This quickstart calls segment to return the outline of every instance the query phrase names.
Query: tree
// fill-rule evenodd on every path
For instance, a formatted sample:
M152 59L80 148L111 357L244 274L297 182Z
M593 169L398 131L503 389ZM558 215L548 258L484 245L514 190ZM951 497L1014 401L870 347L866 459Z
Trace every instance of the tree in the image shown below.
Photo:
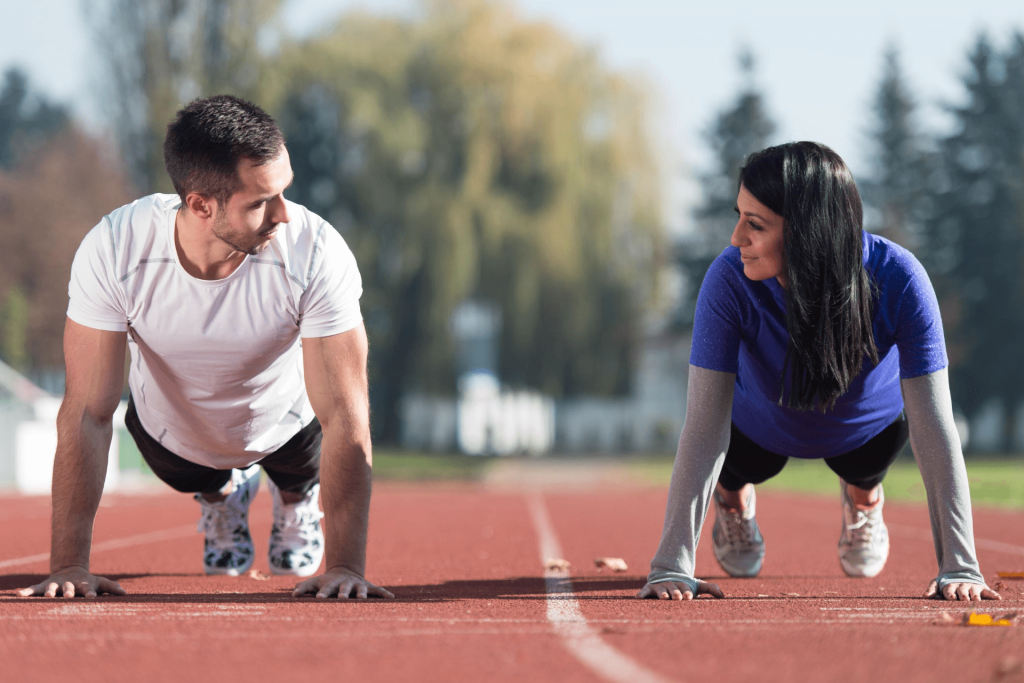
M123 158L132 179L143 192L172 191L170 182L164 171L162 145L167 125L177 110L193 98L218 94L233 94L258 101L264 57L259 48L259 40L274 23L281 0L109 0L105 9L92 16L93 30L106 65L108 93L104 100L111 108L109 113Z
M62 130L67 127L69 120L66 108L52 103L42 96L31 92L27 76L19 68L11 68L4 73L3 83L0 87L0 169L10 169L24 156L30 154Z
M425 3L419 18L387 19L355 14L343 18L330 32L285 48L269 82L276 84L271 100L288 137L296 181L292 197L328 218L353 248L364 279L363 307L371 339L371 383L378 433L389 439L397 436L397 405L402 393L413 390L454 393L455 376L450 316L460 301L477 299L497 304L503 315L499 368L503 380L560 396L583 393L612 394L628 391L641 311L653 295L653 271L659 253L658 178L645 134L644 94L602 66L594 53L579 47L550 26L520 22L505 4L476 0Z
M703 136L713 154L713 167L700 178L703 194L703 202L695 213L695 231L677 246L677 255L686 283L683 299L675 325L686 328L692 324L697 295L704 277L713 260L727 247L736 221L735 209L739 172L749 154L767 147L776 127L767 111L764 98L755 83L755 58L749 50L743 49L738 57L743 82L740 91L732 105L718 114Z
M910 249L928 266L933 260L927 252L930 245L924 232L931 206L928 187L936 161L933 154L927 150L927 139L919 130L915 116L916 104L901 69L897 49L891 45L885 53L882 79L873 102L874 121L869 132L869 143L872 153L872 171L869 178L861 182L866 208L866 227Z
M1018 350L1018 340L1024 337L1024 178L1024 35L1017 33L1004 55L995 50L986 36L981 35L973 49L964 81L968 101L962 106L949 108L959 124L957 130L939 143L943 175L935 190L936 211L928 233L953 246L945 254L951 293L944 307L953 392L969 415L993 397L1010 409L1020 403L1024 394L1019 378L1024 374L1024 358ZM1010 449L1015 429L1012 418L1005 424L1004 445Z

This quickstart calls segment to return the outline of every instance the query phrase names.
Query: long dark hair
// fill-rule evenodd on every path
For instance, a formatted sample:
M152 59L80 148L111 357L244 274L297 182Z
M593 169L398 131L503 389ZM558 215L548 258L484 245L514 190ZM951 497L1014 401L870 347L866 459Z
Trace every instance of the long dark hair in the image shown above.
M862 228L863 212L860 196L850 171L839 155L824 145L811 142L795 142L771 147L751 155L740 172L740 183L759 201L784 219L784 271L789 341L782 377L782 388L789 370L789 394L785 405L796 410L831 409L863 367L865 356L877 364L879 359L872 326L873 285L863 266ZM780 389L779 405L784 404L784 391Z

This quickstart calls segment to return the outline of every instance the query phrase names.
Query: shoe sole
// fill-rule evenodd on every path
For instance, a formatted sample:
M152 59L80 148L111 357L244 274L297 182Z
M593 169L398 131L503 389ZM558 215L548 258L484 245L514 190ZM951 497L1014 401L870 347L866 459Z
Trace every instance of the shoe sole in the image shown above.
M885 556L877 569L871 570L866 570L862 567L856 567L850 564L841 556L839 557L842 568L847 576L854 578L873 578L880 574L887 562L889 552L887 548Z
M732 577L737 578L753 578L758 576L763 567L763 557L754 569L748 570L741 570L730 566L716 555L716 560L722 569Z

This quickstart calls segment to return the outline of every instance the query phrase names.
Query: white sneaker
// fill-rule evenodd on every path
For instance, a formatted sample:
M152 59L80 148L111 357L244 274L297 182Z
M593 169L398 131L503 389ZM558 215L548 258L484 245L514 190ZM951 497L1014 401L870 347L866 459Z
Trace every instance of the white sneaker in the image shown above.
M756 496L752 489L745 508L742 512L731 512L726 509L716 489L713 494L716 516L712 534L714 554L721 567L732 577L756 577L762 568L765 551L765 545L755 518Z
M884 494L880 485L877 502L868 510L858 509L848 494L846 482L840 479L843 514L843 525L838 547L839 558L844 572L851 577L873 577L879 574L885 565L889 552L889 541L888 532L882 516L882 509L884 502Z
M268 477L268 485L273 497L273 522L268 555L272 573L304 577L315 574L322 561L324 553L324 537L319 520L324 516L318 506L319 484L314 485L302 500L292 504L285 504L277 487Z
M238 576L251 568L254 558L254 549L248 526L247 516L249 507L259 488L260 476L260 465L254 465L245 470L232 470L233 491L223 500L214 504L208 501L200 494L193 496L201 505L202 515L196 530L205 533L203 563L206 574Z

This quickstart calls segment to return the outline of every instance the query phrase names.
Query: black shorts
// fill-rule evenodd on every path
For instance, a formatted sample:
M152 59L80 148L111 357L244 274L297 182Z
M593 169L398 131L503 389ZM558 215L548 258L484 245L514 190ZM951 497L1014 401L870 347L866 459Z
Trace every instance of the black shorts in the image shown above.
M125 419L126 427L134 439L143 457L156 476L176 490L188 493L213 493L221 491L231 478L232 469L220 470L190 462L171 452L145 431L141 424L133 401L130 396ZM322 432L319 421L314 418L312 422L299 431L294 437L274 452L263 457L259 462L271 480L283 491L304 494L319 481Z
M870 490L882 482L888 469L895 460L909 439L909 431L905 415L901 414L896 420L863 445L851 451L834 457L824 458L826 464L845 481L863 490ZM728 491L739 491L746 483L759 484L781 472L789 458L766 450L747 437L732 424L730 443L718 482Z

